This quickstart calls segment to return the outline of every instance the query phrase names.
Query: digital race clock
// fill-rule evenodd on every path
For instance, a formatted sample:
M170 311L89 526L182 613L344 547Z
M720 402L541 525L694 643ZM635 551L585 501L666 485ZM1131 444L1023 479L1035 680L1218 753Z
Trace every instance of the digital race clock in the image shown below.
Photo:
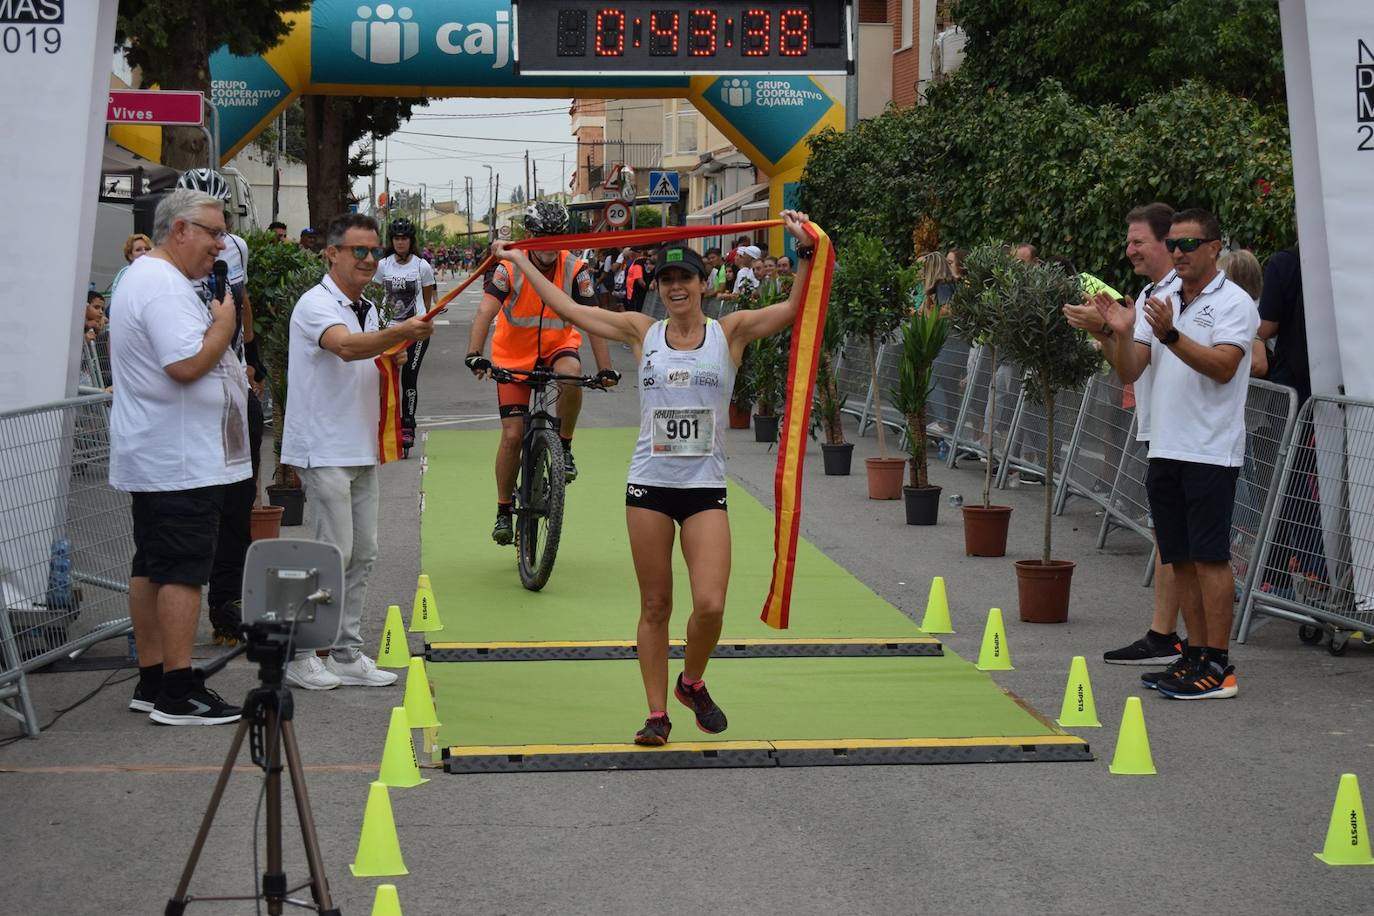
M536 75L601 73L611 75L763 74L776 73L841 74L853 72L852 3L848 0L764 0L710 4L635 0L617 3L594 0L514 0L516 73Z

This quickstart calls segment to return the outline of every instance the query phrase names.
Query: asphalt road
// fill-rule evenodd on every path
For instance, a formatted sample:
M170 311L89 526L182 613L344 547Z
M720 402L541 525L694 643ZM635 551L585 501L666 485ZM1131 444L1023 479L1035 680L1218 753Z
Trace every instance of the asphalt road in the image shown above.
M1094 549L1098 521L1082 500L1056 521L1056 555L1077 560L1070 624L1038 627L1016 621L1013 560L1038 555L1040 487L1003 493L1015 508L1008 559L965 558L960 520L945 506L935 529L905 527L900 504L868 502L859 459L877 449L870 436L857 441L855 477L824 478L816 445L805 492L803 534L877 592L919 621L931 575L947 578L957 634L945 638L950 650L974 658L988 606L1007 608L1008 642L1016 668L996 680L1051 716L1057 713L1071 656L1088 656L1103 729L1082 730L1099 757L1092 763L635 772L453 776L431 771L428 785L391 794L410 876L396 879L406 914L470 913L1133 914L1171 910L1263 914L1369 913L1371 870L1330 868L1317 861L1340 772L1357 772L1374 794L1373 650L1356 645L1344 659L1299 644L1291 626L1271 623L1234 652L1242 693L1231 702L1173 703L1137 688L1137 669L1101 665L1100 653L1137 637L1148 623L1151 593L1139 584L1147 547L1131 534L1116 533L1104 552ZM130 685L121 683L72 711L40 738L0 748L0 847L5 867L2 911L18 914L158 913L174 886L232 729L157 728L124 708ZM369 913L375 881L356 880L347 872L396 690L344 689L296 695L297 728L331 886L344 913ZM381 559L373 573L365 637L374 643L386 603L408 605L419 567L418 501L422 448L382 470ZM495 427L494 385L476 382L460 366L476 296L468 292L442 318L424 367L421 409L426 430ZM236 773L193 888L203 894L251 891L257 771ZM1114 777L1107 772L1123 700L1142 695L1158 777ZM761 499L771 503L773 455L746 433L731 433L729 472ZM30 681L44 720L100 683L106 672L36 675ZM636 423L636 394L629 384L617 393L587 396L584 424L602 426ZM932 469L935 482L972 500L979 487L976 464L958 470ZM254 682L254 669L240 660L215 679L221 694L238 697ZM288 803L287 870L294 880L304 875L304 861ZM251 906L205 903L189 912L247 913ZM778 703L806 704L803 696L778 696ZM96 652L123 652L122 639Z

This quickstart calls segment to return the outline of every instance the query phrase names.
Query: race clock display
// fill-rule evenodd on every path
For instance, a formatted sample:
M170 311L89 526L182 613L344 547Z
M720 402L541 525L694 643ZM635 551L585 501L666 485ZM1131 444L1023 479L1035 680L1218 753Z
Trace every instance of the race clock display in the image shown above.
M516 70L525 75L542 75L598 73L614 75L761 74L777 73L840 74L853 72L852 7L850 0L760 0L731 3L671 3L656 0L610 3L603 0L515 0Z

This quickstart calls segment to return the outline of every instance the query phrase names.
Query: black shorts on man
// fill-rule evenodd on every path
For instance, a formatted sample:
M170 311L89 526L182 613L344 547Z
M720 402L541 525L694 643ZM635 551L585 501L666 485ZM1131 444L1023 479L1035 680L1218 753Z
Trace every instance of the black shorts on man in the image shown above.
M214 560L226 485L216 485L189 490L171 491L133 492L131 502L135 551L131 566L131 577L148 578L155 585L174 584L204 586L209 580Z
M1239 468L1153 457L1149 462L1146 486L1161 563L1190 562L1229 562L1232 515Z

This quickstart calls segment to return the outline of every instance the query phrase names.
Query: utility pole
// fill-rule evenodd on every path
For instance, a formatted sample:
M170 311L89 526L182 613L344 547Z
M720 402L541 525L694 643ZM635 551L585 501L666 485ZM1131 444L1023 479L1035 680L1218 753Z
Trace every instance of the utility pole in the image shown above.
M473 214L472 201L472 180L470 176L465 176L466 204L467 204L466 213L467 243L470 247L472 243L472 218Z
M492 219L489 228L489 241L495 239L496 225L495 225L498 213L500 186L500 178L499 173L495 173L495 194L492 201Z
M533 200L531 192L531 166L528 148L525 151L525 198L526 202Z
M285 111L277 117L277 142L274 149L273 162L272 213L272 221L279 221L279 204L281 177L281 169L280 162L284 149Z
M370 185L369 212L375 217L377 210L377 159L375 137L375 132L371 139L371 151L373 166Z
M383 220L388 219L391 206L391 197L390 193L388 172L389 168L389 135L384 143L383 162L383 176L384 192L386 196L386 204L383 210Z
M533 164L533 184L534 198L541 198L540 190L538 181L537 170L537 160Z

